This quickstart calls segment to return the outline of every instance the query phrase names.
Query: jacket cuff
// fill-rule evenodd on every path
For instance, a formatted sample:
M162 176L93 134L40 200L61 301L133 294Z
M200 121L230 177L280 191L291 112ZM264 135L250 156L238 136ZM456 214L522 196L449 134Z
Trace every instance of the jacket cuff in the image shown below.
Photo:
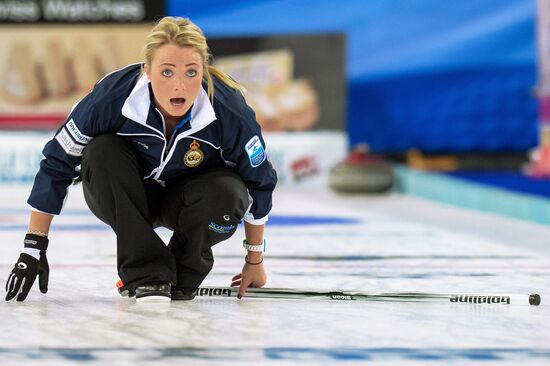
M246 213L244 217L244 221L252 225L261 225L265 224L268 220L268 215L258 219L255 219L253 215L252 214L248 212L249 213Z
M31 211L37 212L53 216L57 216L59 214L55 214L42 211L31 206Z

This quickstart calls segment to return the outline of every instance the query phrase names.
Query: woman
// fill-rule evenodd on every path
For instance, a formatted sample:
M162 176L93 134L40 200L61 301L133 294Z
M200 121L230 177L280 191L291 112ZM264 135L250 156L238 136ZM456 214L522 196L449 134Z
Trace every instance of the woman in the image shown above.
M242 272L232 278L232 286L239 286L239 299L249 287L262 287L266 281L262 255L264 247L264 225L271 207L271 196L277 180L276 174L266 156L263 139L253 111L245 104L238 84L221 71L210 65L211 57L202 31L188 19L165 17L153 29L146 39L144 64L129 65L104 77L71 111L66 122L42 151L44 155L28 201L32 208L28 232L24 241L24 249L6 284L7 300L24 301L38 274L40 292L47 293L49 270L46 254L48 233L53 216L61 212L69 184L81 178L86 202L96 216L112 227L117 236L117 268L125 288L138 299L193 299L196 290L213 266L211 246L232 236L242 218L246 222L244 247L248 250ZM154 231L160 225L174 231L167 247Z

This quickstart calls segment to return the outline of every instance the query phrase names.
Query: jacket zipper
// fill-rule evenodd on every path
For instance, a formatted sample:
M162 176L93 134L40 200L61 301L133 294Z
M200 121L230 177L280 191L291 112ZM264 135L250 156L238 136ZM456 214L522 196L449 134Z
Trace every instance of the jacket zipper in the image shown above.
M162 121L163 127L163 139L164 143L163 150L161 156L161 162L159 166L160 169L164 164L164 161L167 155L169 150L167 145L166 136L166 127L165 120L161 112L155 107L156 112L158 113Z

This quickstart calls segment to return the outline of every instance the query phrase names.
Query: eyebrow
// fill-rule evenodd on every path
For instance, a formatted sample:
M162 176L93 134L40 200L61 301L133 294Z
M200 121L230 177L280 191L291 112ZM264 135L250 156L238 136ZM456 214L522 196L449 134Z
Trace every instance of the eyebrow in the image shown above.
M162 63L160 66L166 65L176 67L176 65L171 63ZM187 64L186 63L185 67L193 65L198 65L198 63L194 62L192 62Z

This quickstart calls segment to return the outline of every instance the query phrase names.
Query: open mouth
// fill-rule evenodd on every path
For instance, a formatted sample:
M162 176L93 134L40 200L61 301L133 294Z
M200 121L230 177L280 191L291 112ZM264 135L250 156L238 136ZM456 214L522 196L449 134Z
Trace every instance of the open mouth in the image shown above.
M170 101L172 105L179 106L183 105L185 102L185 98L171 98Z

